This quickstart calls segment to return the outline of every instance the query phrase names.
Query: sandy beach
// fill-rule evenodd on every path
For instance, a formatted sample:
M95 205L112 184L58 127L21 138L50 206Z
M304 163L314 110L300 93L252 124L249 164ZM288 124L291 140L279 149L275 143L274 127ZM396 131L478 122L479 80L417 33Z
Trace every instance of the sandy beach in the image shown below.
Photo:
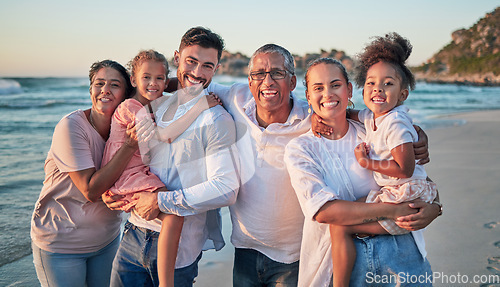
M436 275L435 286L479 286L483 283L497 283L492 275L499 279L500 271L500 150L495 146L500 139L500 111L485 111L456 115L449 118L465 120L465 124L450 127L427 130L430 140L431 163L425 166L429 176L437 183L440 193L441 201L444 205L444 214L436 220L428 227L425 233L429 260ZM231 227L227 207L223 211L224 234L227 242L226 248L219 252L210 251L205 253L200 265L199 275L195 287L211 286L231 286L233 249L229 241ZM17 283L13 281L9 282L0 279L0 286L35 286L37 282L30 256L23 259L0 268L0 278L16 278ZM483 280L483 282L472 282L475 280ZM500 286L496 284L487 286Z
M500 138L500 111L485 111L456 115L450 118L466 120L466 124L461 126L429 130L431 161L426 167L428 175L437 183L440 193L441 201L444 205L444 214L436 220L426 229L426 238L428 257L434 272L441 273L443 279L448 276L448 280L460 278L466 279L465 274L470 281L476 276L485 276L496 275L497 281L500 277L500 152L496 146ZM447 281L436 280L435 286L445 286ZM493 283L493 278L489 278L489 283ZM476 283L468 286L481 286ZM455 286L464 286L464 284L459 284Z

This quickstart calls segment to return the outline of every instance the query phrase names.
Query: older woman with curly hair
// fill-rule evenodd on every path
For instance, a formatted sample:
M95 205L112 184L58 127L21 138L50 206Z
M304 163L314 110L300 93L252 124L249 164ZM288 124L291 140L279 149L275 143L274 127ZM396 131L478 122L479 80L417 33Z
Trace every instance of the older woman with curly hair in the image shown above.
M119 244L120 222L120 212L110 210L101 200L101 195L114 184L137 149L137 142L134 127L130 126L127 132L127 139L111 161L101 168L101 162L106 141L109 136L112 116L117 106L125 99L130 97L134 91L127 70L119 63L109 60L93 63L89 73L92 108L75 111L63 117L55 128L51 146L45 162L45 179L38 201L36 202L31 224L31 233L34 262L38 278L42 286L109 286L112 262Z

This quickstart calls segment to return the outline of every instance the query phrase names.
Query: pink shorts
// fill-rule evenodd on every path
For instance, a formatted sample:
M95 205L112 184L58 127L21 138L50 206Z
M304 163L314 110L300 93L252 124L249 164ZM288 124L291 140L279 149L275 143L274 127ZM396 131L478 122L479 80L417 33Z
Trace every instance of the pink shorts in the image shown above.
M418 198L426 202L431 203L437 195L437 187L435 183L422 179L415 179L417 180L412 180L403 184L394 186L385 186L378 190L372 190L368 195L366 201L368 203L376 203L380 202L391 203L400 203L410 201ZM380 225L391 235L396 235L405 234L409 232L408 230L401 228L391 219L379 221Z

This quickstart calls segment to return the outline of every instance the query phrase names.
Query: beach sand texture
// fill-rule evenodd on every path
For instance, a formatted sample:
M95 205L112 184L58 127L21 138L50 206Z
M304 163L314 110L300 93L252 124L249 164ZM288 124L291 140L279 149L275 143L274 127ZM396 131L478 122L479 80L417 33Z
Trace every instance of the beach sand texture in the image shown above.
M465 125L427 130L430 140L431 163L426 165L427 174L437 183L444 209L444 214L432 223L425 232L429 260L435 273L442 277L435 281L435 286L478 286L482 284L461 284L450 280L465 280L465 274L470 281L476 276L500 275L500 150L497 145L500 140L500 111L483 111L452 116L456 119L463 119L467 121ZM220 252L207 251L200 263L199 275L194 286L232 286L232 268L233 248L229 241L230 231L230 219L225 208L223 218L224 234L228 245ZM16 280L8 282L0 279L0 286L36 286L37 282L30 256L0 268L0 278L16 278ZM448 276L448 282L443 280Z
M500 138L500 111L484 111L457 115L451 117L457 119L464 119L467 123L463 126L433 129L428 131L431 157L431 162L425 166L429 176L437 183L440 194L441 201L444 205L444 214L432 223L427 229L425 233L428 255L433 271L450 276L466 275L470 281L476 275L497 275L497 280L500 276L500 150L498 146ZM445 285L446 281L436 280L435 286Z

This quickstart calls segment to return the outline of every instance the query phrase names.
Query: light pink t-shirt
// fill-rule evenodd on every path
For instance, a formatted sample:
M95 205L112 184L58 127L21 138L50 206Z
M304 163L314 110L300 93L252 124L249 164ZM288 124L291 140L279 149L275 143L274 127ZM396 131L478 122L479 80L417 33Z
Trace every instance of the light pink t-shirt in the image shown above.
M152 191L165 186L159 178L151 172L149 166L145 165L141 156L140 150L138 149L128 163L125 169L122 173L120 177L109 190L114 194L128 195L128 200L131 200L132 194L136 192ZM139 121L142 113L143 118L145 115L142 104L138 101L134 99L127 99L119 105L114 113L112 120L110 135L106 143L101 165L104 166L109 162L125 142L126 138L126 132L128 124Z
M83 111L79 110L66 115L56 126L53 135L52 144L45 162L45 178L43 187L33 213L31 224L31 238L38 247L46 251L58 253L85 253L98 251L107 245L119 235L120 227L120 211L112 211L102 202L93 203L87 200L74 184L70 177L68 172L83 170L90 168L100 168L105 142L89 123Z

